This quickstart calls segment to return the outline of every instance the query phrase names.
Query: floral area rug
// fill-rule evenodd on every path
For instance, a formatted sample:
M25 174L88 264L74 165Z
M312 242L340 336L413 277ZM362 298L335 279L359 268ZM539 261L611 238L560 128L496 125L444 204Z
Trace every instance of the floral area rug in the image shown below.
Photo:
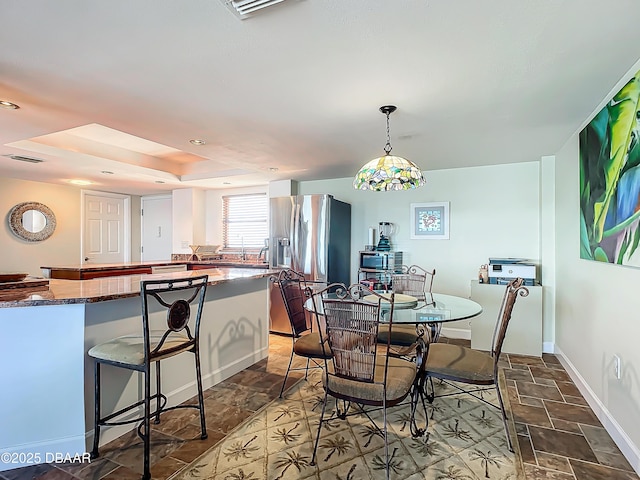
M314 370L307 381L301 380L285 394L285 398L274 400L191 464L175 479L222 480L269 480L292 479L341 480L369 480L385 478L385 459L383 438L364 415L360 414L324 423L316 457L316 465L311 465L312 453L324 396L320 370ZM524 478L519 454L508 450L500 411L468 395L437 398L428 409L429 421L428 436L412 438L409 427L410 409L408 401L387 410L391 479L478 480L487 478L501 480ZM435 381L436 394L454 391L451 386ZM335 411L335 400L329 397L325 418ZM382 426L382 410L369 414ZM494 390L483 394L488 401L496 401Z

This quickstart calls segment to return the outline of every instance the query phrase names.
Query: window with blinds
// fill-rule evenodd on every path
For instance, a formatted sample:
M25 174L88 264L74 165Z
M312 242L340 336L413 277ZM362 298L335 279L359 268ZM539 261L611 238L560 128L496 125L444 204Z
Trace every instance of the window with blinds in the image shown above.
M265 240L268 236L268 200L266 194L247 194L243 195L223 196L223 240L225 248L262 248Z

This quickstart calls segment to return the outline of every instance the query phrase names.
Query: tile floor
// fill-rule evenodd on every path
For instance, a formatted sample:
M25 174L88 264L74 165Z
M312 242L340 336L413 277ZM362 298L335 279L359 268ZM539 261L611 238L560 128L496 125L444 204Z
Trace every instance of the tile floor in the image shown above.
M506 354L501 362L506 370L510 396L526 473L526 480L548 479L559 480L639 479L588 406L555 356L544 354L542 358ZM169 479L225 436L232 429L278 395L290 353L291 343L289 338L271 335L269 357L206 391L205 398L209 438L203 441L199 439L199 420L197 411L191 409L168 412L160 425L152 425L152 477L158 480ZM87 465L66 466L48 464L0 472L0 480L86 480L138 480L141 474L142 443L133 432L101 448L101 457ZM299 372L294 372L287 383L292 384L303 375ZM469 343L464 341L448 340L457 343Z

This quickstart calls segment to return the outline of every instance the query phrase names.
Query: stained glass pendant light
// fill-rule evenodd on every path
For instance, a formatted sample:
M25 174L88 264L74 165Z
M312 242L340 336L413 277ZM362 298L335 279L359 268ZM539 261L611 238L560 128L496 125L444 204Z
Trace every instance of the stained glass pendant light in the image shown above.
M353 183L354 188L362 190L387 191L388 190L406 190L419 187L425 185L425 180L420 169L412 162L402 157L389 155L392 149L390 142L389 115L395 111L398 107L391 105L380 107L380 111L386 115L387 135L387 142L384 148L385 155L369 162L362 167L355 176Z

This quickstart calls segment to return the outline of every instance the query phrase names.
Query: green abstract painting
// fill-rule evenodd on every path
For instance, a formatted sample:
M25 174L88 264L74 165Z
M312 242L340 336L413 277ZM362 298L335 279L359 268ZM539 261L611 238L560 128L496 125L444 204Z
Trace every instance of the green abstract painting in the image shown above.
M632 266L640 266L640 251L637 252L640 241L640 91L640 70L610 101L580 133L580 256L585 259Z

